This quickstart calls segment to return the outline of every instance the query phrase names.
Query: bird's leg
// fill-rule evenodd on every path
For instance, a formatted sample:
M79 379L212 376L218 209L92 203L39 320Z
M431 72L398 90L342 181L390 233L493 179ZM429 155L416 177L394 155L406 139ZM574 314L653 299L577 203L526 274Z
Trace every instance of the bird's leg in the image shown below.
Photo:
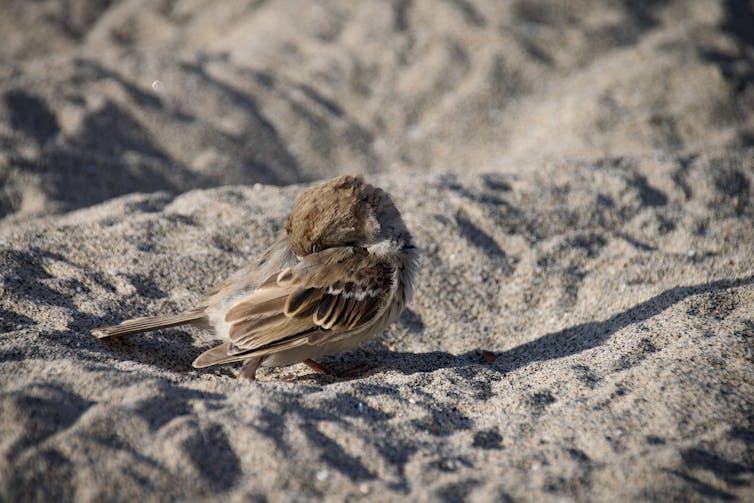
M302 362L303 363L315 371L326 375L343 378L352 377L372 368L368 365L360 365L342 372L336 372L318 363L311 359L307 359Z
M245 361L242 367L238 376L238 379L243 379L256 380L256 372L261 363L265 357L264 356L260 356L251 358Z
M337 376L337 373L331 370L311 359L307 359L302 362L316 372L332 376Z

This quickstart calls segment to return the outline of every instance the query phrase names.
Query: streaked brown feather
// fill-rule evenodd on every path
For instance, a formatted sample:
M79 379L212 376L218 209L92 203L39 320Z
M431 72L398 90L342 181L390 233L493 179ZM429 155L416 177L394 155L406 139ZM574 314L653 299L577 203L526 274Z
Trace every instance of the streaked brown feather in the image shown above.
M319 344L325 341L330 339L334 333L331 331L325 331L319 330L307 336L307 343L310 345L314 345Z
M271 312L282 312L289 295L287 290L269 288L271 289L260 289L245 298L238 301L235 306L226 313L225 320L230 323Z
M314 315L314 323L321 326L325 325L327 319L336 305L338 300L338 296L334 295L325 295L319 303L316 311Z
M317 305L322 295L322 289L318 288L297 288L288 298L285 307L285 314L290 317L296 317L301 315Z
M235 342L239 342L241 338L252 333L256 333L265 330L271 329L285 322L287 319L284 313L280 312L279 313L267 316L260 316L247 318L232 324L229 330L229 338Z
M260 330L255 327L251 327L246 331L240 331L235 334L235 337L231 337L231 341L242 349L253 350L261 348L280 340L311 330L316 327L312 322L311 317L299 318L286 318L276 324Z
M356 330L372 321L384 303L383 296L390 291L391 275L385 274L386 266L378 262L369 263L365 268L363 256L356 256L351 247L329 249L307 256L298 264L282 271L275 278L241 300L227 312L225 319L230 323L229 337L233 345L233 353L258 356L306 344L319 344L333 336Z
M289 337L269 344L260 349L254 350L251 354L260 356L269 354L304 345L308 343L308 337L320 333L324 333L321 330L313 328L305 332L299 333Z
M360 309L362 304L358 303L355 299L351 298L348 302L343 311L342 318L342 322L345 327L350 328L353 322L359 314Z
M238 346L231 342L227 342L214 347L206 351L194 360L193 365L196 368L202 368L214 365L245 360L257 356L262 356L297 347L307 343L308 336L313 335L318 335L324 332L319 330L309 329L307 331L274 341L267 345L259 348L246 350Z
M327 315L325 320L321 324L324 328L331 329L340 321L339 318L341 312L346 301L345 295L332 295L337 299Z
M202 368L218 364L227 363L235 361L240 361L249 357L246 355L230 355L229 350L232 344L233 343L227 342L214 347L204 352L195 359L192 365L196 368Z
M379 298L372 298L367 302L360 303L355 310L355 316L348 324L346 328L350 330L358 326L365 324L373 318L381 308L381 302Z

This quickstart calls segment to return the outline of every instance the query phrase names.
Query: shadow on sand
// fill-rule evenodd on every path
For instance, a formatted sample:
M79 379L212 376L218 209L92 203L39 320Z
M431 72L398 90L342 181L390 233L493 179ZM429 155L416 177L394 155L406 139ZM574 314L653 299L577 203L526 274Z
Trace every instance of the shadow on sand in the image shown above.
M711 293L754 284L754 275L737 279L727 279L687 286L674 287L628 309L615 314L606 320L589 322L570 327L560 331L544 335L536 339L506 351L494 353L495 361L490 364L484 364L482 353L483 347L458 355L440 351L427 353L395 352L386 351L378 356L382 364L373 370L393 369L408 374L420 372L430 372L445 368L459 368L479 364L502 373L506 373L535 362L561 358L576 354L598 346L606 341L618 331L628 326L648 320L689 297Z

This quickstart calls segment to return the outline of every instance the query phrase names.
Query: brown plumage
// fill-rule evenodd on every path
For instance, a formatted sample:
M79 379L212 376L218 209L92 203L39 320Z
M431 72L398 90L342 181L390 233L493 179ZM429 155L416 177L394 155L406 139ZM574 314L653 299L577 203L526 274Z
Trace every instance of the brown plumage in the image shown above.
M342 176L306 190L299 196L287 221L285 234L253 264L239 271L222 284L214 288L197 307L184 313L128 320L118 325L94 330L92 334L99 338L124 335L186 324L211 327L226 342L203 353L193 362L196 368L237 361L246 361L239 376L253 379L259 365L280 366L303 362L316 366L311 358L351 349L379 333L398 317L411 295L416 254L411 237L390 197L380 189L364 183L359 177Z

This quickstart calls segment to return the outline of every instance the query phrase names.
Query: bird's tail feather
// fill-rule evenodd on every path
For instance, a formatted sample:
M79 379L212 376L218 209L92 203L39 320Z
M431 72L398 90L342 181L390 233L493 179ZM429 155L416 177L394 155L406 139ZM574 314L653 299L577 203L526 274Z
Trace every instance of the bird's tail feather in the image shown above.
M116 336L121 336L150 331L188 324L204 319L206 316L205 310L201 309L177 314L146 317L138 318L124 321L117 325L93 329L90 334L99 339Z

